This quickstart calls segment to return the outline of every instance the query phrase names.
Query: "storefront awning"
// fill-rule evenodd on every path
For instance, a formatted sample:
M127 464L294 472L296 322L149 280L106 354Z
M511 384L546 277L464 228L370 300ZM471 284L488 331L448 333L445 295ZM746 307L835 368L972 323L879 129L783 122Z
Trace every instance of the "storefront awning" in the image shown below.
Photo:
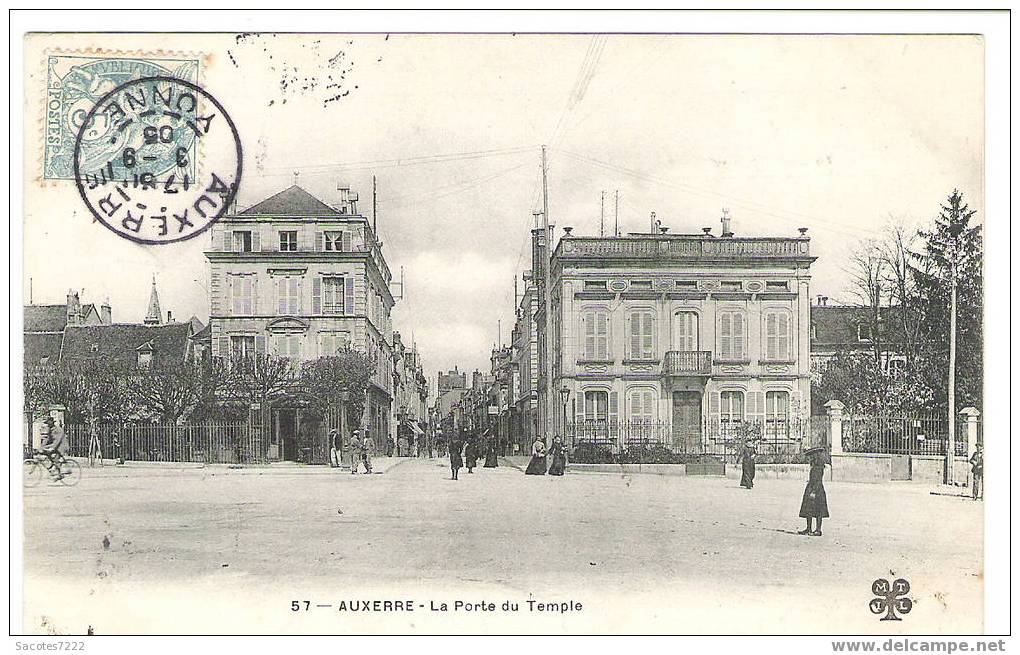
M416 422L410 421L405 421L405 425L406 425L417 435L423 435L424 431L418 426Z

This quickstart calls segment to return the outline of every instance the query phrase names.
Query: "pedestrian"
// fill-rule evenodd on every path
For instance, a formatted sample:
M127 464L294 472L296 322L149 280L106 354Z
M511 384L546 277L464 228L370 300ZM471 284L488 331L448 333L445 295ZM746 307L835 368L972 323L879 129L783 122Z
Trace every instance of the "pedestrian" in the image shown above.
M352 475L357 474L362 458L361 454L362 444L359 432L356 428L351 433L345 448L349 454L350 460L350 472Z
M473 468L477 467L478 451L478 441L476 436L472 434L467 436L464 452L465 467L467 468L469 474L473 474Z
M740 486L750 490L754 486L756 450L753 443L749 441L744 444L739 457L742 471Z
M539 436L533 444L532 451L532 457L525 471L525 475L545 475L547 470L546 457L546 447L543 439Z
M463 444L456 435L452 435L448 441L450 462L452 474L451 480L458 480L459 469L463 466L462 453Z
M366 433L363 439L361 450L361 452L365 468L365 474L372 474L372 461L371 457L374 443L373 442L370 435Z
M490 433L487 440L486 439L487 447L486 456L484 464L485 468L498 468L498 448L497 439Z
M803 535L822 536L822 519L829 517L826 494L823 484L826 457L823 446L816 446L806 450L805 454L808 458L810 465L809 478L805 489L799 514L801 518L806 519L806 528L797 533ZM816 528L812 531L812 518L816 521Z
M330 446L329 461L331 468L339 468L341 464L341 457L340 453L341 445L338 430L332 429L329 433L329 442Z
M983 445L977 442L974 452L969 460L971 465L972 479L972 496L973 500L983 499Z
M549 450L550 462L548 474L554 476L560 476L564 475L565 469L567 463L566 450L563 445L561 436L555 435Z

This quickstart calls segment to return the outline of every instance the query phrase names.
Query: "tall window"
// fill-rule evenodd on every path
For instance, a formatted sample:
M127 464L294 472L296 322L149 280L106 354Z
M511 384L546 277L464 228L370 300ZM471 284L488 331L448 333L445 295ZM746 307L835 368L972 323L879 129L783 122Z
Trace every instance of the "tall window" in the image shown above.
M301 355L301 337L298 335L276 335L274 338L274 351L277 356L282 357L296 359L300 359Z
M299 314L301 310L300 303L300 277L284 277L277 280L278 298L278 310L279 314L288 315L294 315Z
M744 393L741 391L723 391L720 395L720 421L723 435L733 435L744 419Z
M324 234L324 247L325 251L334 252L340 252L348 249L344 247L343 238L343 231L326 231Z
M673 346L676 350L689 352L698 350L698 315L694 312L684 311L676 314L674 318L675 322L675 342Z
M608 336L609 316L605 310L586 310L582 316L584 340L584 358L594 360L605 360L609 358Z
M322 308L323 314L329 314L338 315L344 313L344 278L340 277L325 277L322 281L323 304Z
M633 424L648 424L652 423L656 420L657 408L656 395L653 389L640 388L631 390L628 395L628 419Z
M789 393L785 391L768 391L765 396L766 404L765 413L766 423L765 428L767 437L775 438L788 436L789 404Z
M608 392L604 391L586 391L584 395L584 417L586 421L596 420L599 421L604 421L608 420Z
M649 311L635 311L630 314L630 356L634 359L654 359L654 314Z
M297 252L297 231L279 231L280 245L280 251L285 252Z
M251 335L234 335L230 336L231 354L233 358L244 358L254 356L255 352L255 336Z
M789 359L790 337L790 315L784 311L769 311L764 314L765 332L765 360L781 361Z
M252 275L238 275L231 278L231 307L233 315L250 315L254 313L254 287L255 277Z
M725 360L744 360L746 356L745 333L745 317L741 312L728 311L720 314L719 321L719 358Z
M233 231L233 252L252 252L252 235L251 231Z

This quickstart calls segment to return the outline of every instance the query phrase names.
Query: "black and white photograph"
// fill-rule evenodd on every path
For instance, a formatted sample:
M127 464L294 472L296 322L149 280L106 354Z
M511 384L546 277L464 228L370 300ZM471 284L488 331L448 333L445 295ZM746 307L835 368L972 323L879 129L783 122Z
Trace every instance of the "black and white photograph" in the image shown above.
M988 304L1008 304L1008 198L990 199L989 173L1008 177L1008 159L989 164L988 90L1006 84L989 69L990 39L975 29L839 29L852 12L822 15L829 29L780 29L782 12L748 24L737 11L700 30L682 26L698 14L636 12L645 29L613 28L613 15L528 13L529 30L487 15L463 26L439 15L296 15L274 10L249 17L213 12L197 32L145 12L107 29L37 15L10 40L19 57L12 168L10 317L12 569L19 578L11 635L89 638L116 635L871 635L877 645L907 635L990 635L1007 629L989 620L989 579L1005 575L990 564L986 527L1009 539L1008 319Z

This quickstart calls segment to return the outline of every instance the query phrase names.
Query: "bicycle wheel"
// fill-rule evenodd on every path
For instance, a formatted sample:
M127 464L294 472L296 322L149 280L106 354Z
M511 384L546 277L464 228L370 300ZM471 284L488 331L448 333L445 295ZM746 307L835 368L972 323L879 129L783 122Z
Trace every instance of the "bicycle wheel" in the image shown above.
M25 487L33 487L38 485L46 475L46 472L40 464L34 459L28 459L23 461L23 479Z
M65 461L64 468L64 475L60 478L60 482L67 486L75 486L80 480L82 476L82 470L80 464L74 460L69 459Z

